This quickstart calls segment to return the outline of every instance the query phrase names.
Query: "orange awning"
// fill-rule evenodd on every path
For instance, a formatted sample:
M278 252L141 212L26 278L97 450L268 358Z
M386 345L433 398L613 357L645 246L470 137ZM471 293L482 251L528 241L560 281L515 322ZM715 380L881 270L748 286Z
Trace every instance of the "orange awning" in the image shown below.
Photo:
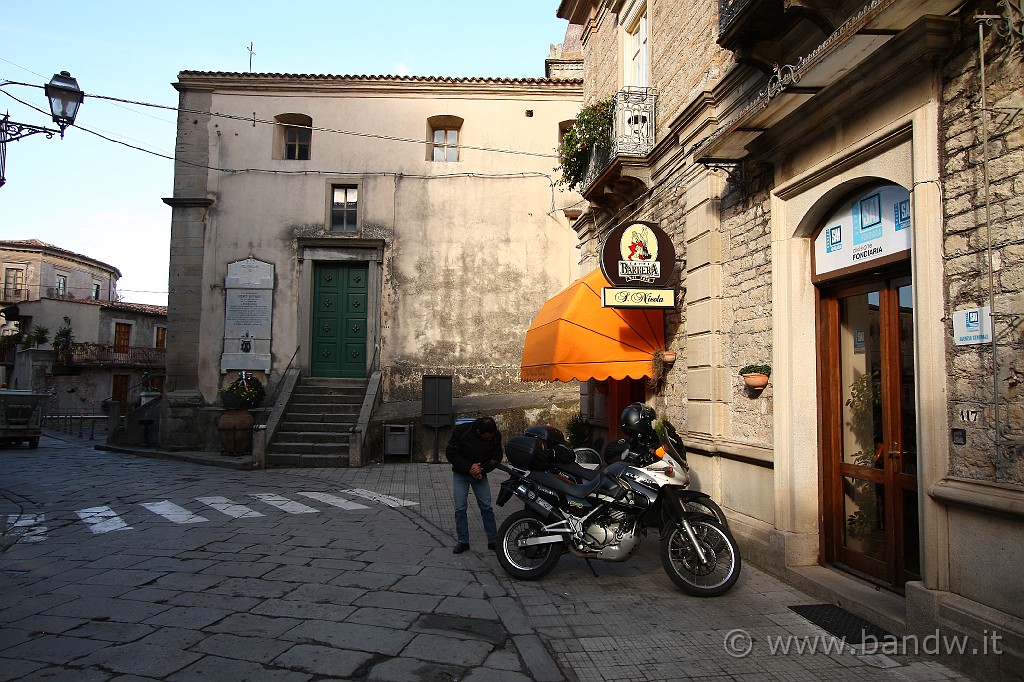
M651 375L651 365L654 352L664 348L664 312L659 309L627 309L605 308L601 306L601 289L610 285L598 269L574 282L567 288L546 302L527 331L521 365L521 380L526 381L554 381L623 379L627 377L638 379Z

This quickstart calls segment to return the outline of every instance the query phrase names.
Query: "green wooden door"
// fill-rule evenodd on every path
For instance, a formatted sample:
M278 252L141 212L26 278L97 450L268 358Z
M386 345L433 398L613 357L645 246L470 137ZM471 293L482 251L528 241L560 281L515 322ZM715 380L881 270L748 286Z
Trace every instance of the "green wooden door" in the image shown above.
M315 265L313 295L311 376L330 377L363 378L366 374L367 289L368 269L365 264L343 264L325 263Z

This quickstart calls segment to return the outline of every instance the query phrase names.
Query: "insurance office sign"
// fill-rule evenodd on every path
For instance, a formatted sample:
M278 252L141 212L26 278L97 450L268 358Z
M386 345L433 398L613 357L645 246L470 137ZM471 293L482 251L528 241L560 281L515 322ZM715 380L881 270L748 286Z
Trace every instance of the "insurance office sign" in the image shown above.
M602 306L617 308L673 308L675 304L675 290L667 286L675 268L675 256L674 247L668 235L654 222L638 221L625 224L614 229L605 240L601 250L601 266L603 274L612 286L602 288Z

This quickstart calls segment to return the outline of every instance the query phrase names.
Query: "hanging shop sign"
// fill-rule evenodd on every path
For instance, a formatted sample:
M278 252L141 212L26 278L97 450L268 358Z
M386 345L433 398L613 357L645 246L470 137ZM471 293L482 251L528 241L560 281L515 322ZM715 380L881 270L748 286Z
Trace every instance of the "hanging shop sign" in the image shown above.
M867 264L878 265L877 261L904 257L911 248L910 196L908 190L898 185L885 185L863 192L844 204L828 218L814 243L815 274L819 276L826 274L841 274Z
M613 287L602 290L602 303L604 307L654 308L674 307L674 290L667 287L675 269L675 251L671 239L655 222L637 221L622 225L614 229L606 238L601 248L601 268L605 277Z

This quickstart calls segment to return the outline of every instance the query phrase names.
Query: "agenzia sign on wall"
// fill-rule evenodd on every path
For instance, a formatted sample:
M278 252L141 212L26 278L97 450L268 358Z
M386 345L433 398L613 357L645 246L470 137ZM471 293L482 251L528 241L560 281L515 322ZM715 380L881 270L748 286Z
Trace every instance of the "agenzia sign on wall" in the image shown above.
M867 264L877 265L879 260L889 261L906 256L911 248L910 196L908 190L898 185L882 185L862 192L842 204L826 221L814 244L815 276L827 275L834 276Z
M668 286L675 267L675 251L670 238L655 222L637 221L619 226L610 232L601 248L601 268L605 277L612 286L602 289L602 306L618 308L672 308L675 304L674 290Z

